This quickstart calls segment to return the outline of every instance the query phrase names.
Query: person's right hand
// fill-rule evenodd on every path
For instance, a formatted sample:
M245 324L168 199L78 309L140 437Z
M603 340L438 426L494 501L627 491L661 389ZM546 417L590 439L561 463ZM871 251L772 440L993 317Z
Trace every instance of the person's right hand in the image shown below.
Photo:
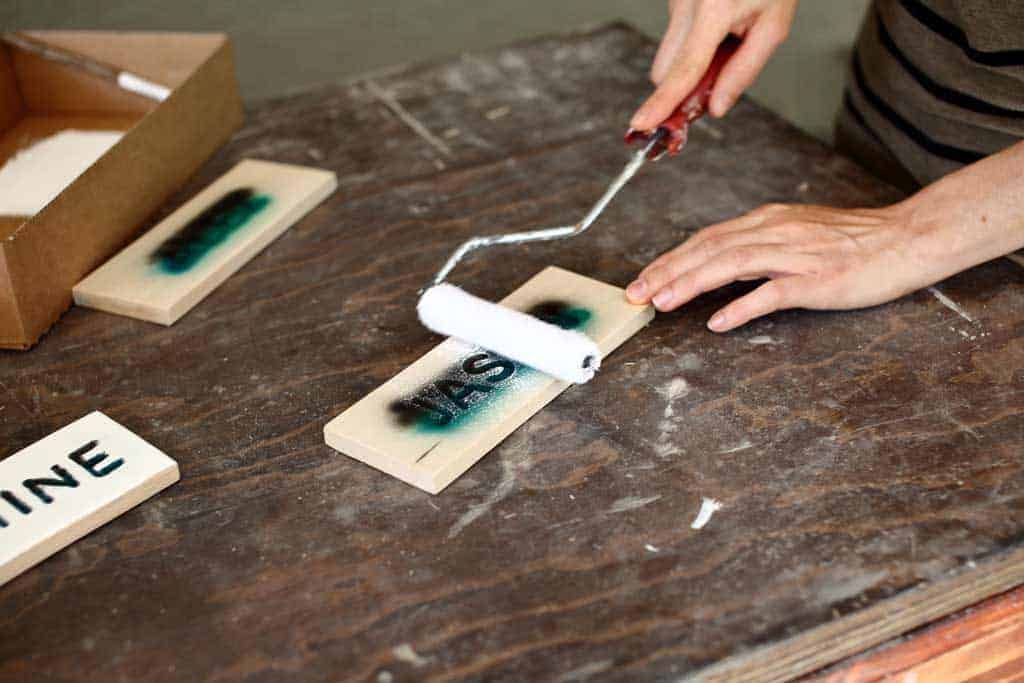
M670 22L657 52L650 74L657 88L631 119L631 128L642 131L651 131L664 121L696 86L707 70L718 46L730 32L743 38L741 47L725 66L713 89L709 106L710 113L717 117L723 116L747 88L752 85L770 57L787 36L796 10L797 0L669 0Z

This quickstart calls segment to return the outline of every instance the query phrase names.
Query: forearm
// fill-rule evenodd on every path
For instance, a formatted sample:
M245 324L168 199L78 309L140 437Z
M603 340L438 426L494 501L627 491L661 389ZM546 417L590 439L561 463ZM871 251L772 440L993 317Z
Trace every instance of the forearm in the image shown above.
M901 203L900 208L906 211L908 229L915 233L908 245L924 270L932 272L937 280L1024 247L1024 141L1001 152L968 166L937 181Z

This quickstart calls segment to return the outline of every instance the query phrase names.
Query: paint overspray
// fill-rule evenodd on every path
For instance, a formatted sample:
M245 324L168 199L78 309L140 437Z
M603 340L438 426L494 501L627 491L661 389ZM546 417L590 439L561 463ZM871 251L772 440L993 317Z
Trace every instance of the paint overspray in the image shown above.
M163 274L178 275L188 272L207 256L247 225L273 202L268 194L261 194L250 188L240 188L229 192L200 213L164 242L154 251L149 260Z

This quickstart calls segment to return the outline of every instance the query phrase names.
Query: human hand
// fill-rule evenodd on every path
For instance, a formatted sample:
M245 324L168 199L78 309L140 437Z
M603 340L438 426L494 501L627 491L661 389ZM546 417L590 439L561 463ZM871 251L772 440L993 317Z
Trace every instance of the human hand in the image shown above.
M737 219L706 228L650 264L627 289L627 297L636 304L651 301L660 312L671 311L703 293L736 281L766 279L770 280L717 312L707 325L714 331L723 332L780 309L798 307L817 309L848 309L880 304L926 284L919 264L905 262L912 258L907 248L911 233L899 205L881 210L839 209L818 206L768 205Z
M755 80L774 51L786 38L795 13L797 0L669 0L670 20L651 69L651 78L658 88L633 116L629 127L642 131L649 131L657 127L697 85L709 66L718 46L729 33L744 37L742 45L725 66L712 92L709 109L713 116L722 117L741 95Z
M714 314L707 326L715 332L725 332L774 311L791 308L824 309L852 309L880 304L934 283L974 265L1024 247L1024 142L945 177L903 202L882 209L847 209L801 205L768 205L736 219L703 229L647 266L627 289L628 300L639 305L651 301L659 311L671 311L703 293L736 281L769 279L754 290L735 300Z

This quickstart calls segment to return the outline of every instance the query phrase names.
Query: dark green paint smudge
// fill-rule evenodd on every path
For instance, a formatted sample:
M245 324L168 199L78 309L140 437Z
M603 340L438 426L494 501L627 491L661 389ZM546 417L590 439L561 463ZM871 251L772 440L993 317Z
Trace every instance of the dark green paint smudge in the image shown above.
M538 372L532 368L494 353L478 349L408 396L393 402L389 407L392 414L400 425L422 432L444 434L463 428L525 379ZM583 331L593 322L594 316L590 310L561 301L547 301L537 305L526 312L540 319L565 329Z
M230 192L202 212L166 241L151 255L150 262L154 264L164 273L175 275L187 272L247 224L272 202L271 196L256 193L251 188L242 188Z

